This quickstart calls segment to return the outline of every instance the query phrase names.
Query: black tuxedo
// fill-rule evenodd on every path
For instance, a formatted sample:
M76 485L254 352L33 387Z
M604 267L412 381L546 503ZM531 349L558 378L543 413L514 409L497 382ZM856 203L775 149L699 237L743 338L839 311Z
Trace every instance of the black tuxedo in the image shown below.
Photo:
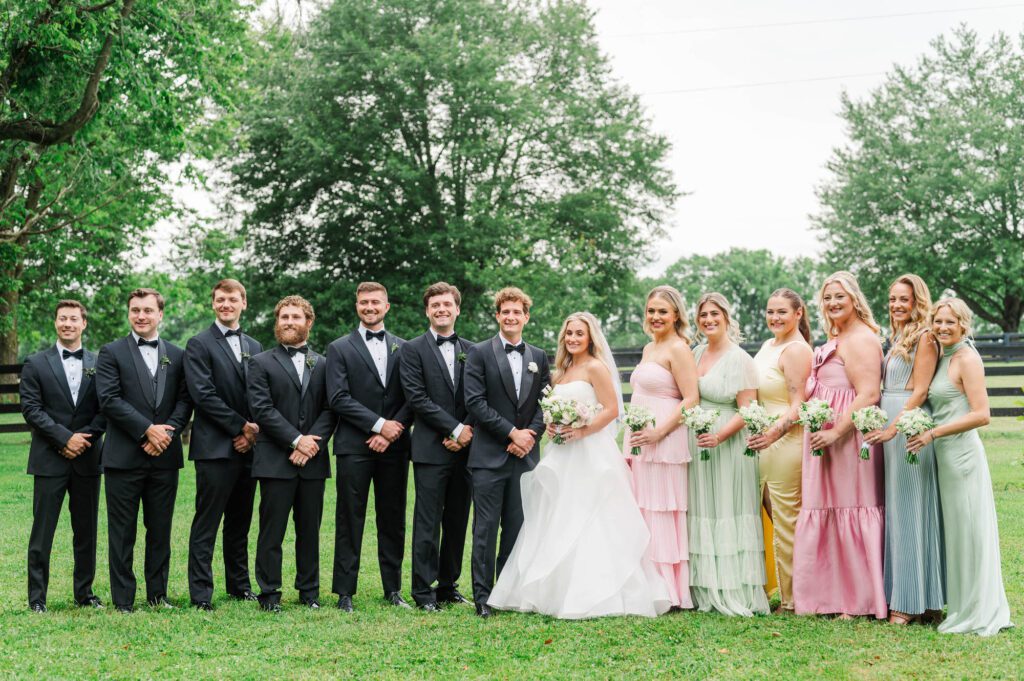
M458 357L466 354L473 343L460 338L455 345L454 381L432 331L427 332L404 345L400 354L402 387L415 416L411 437L411 457L413 462L415 491L412 557L412 595L419 605L445 600L455 591L460 574L471 499L469 474L466 464L468 449L453 453L442 444L460 424L472 425L466 410L463 387L464 362ZM435 579L438 584L436 591L433 586Z
M385 382L381 381L371 355L358 329L330 343L327 354L328 373L327 384L331 408L339 418L334 444L338 468L334 573L332 590L339 595L353 595L356 591L367 502L371 483L373 484L378 536L378 557L384 593L400 591L401 584L401 567L404 550L409 447L408 429L413 416L401 387L398 352L405 341L385 332L386 366ZM381 454L372 451L365 442L373 435L373 427L379 419L400 421L407 430Z
M133 335L102 346L98 356L95 381L101 408L108 422L107 436L101 459L106 478L111 594L115 605L130 606L134 604L136 585L133 563L139 506L141 501L146 532L145 572L147 597L150 601L166 596L170 554L171 523L178 484L178 473L183 464L181 435L188 422L192 407L185 382L182 349L161 339L158 348L158 361L155 376L150 373ZM165 424L174 428L168 448L156 457L149 456L142 448L147 428L153 424Z
M74 564L74 598L80 603L92 596L92 585L95 575L100 472L99 461L106 421L100 412L94 379L96 354L85 350L82 360L82 378L76 402L72 398L59 349L55 346L26 358L19 389L22 414L32 430L27 472L34 476L33 521L28 550L28 603L46 602L52 544L63 501L67 493L73 536ZM92 434L91 446L73 460L66 459L60 452L74 433Z
M478 604L485 603L492 589L496 574L501 571L513 547L523 521L520 476L539 462L539 443L544 429L543 416L539 404L542 389L550 383L550 371L546 354L535 346L527 345L523 356L520 392L517 399L513 376L501 337L496 337L475 345L468 352L464 376L466 407L475 424L468 462L471 471L474 509L472 564L474 599ZM533 430L537 436L534 448L522 460L506 452L512 428ZM495 556L500 525L501 540ZM535 372L529 369L531 363L537 367Z
M251 451L240 455L234 448L232 439L241 434L245 423L253 421L248 404L245 375L249 357L262 352L261 344L244 334L238 338L242 356L239 362L218 324L214 324L187 341L185 353L185 374L187 386L195 407L189 456L196 466L196 489L195 512L190 532L188 570L190 597L193 602L211 602L213 594L213 576L212 563L217 531L223 517L223 552L226 588L229 594L240 596L251 589L248 565L248 542L256 485L251 469Z
M282 544L287 528L289 513L293 513L296 538L296 587L303 602L319 598L319 539L325 482L331 475L327 445L335 426L335 418L327 403L325 358L309 349L305 357L301 381L286 349L279 345L252 358L248 364L247 381L251 414L260 428L253 452L252 475L259 479L261 492L260 521L256 559L256 578L261 590L260 601L265 607L281 600L282 573ZM320 435L319 452L302 467L297 467L288 460L299 435Z

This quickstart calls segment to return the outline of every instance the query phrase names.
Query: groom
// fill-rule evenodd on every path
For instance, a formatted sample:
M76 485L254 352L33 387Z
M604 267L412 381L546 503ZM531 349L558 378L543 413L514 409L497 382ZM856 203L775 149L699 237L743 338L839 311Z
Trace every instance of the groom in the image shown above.
M466 407L476 426L468 460L471 473L474 512L472 558L473 589L477 615L486 618L492 614L487 602L495 580L496 572L500 573L514 545L523 521L520 477L539 462L539 439L544 427L539 401L542 389L551 382L547 356L543 351L522 341L522 332L529 319L530 298L521 289L510 287L497 292L495 299L496 318L500 334L469 349L464 372L464 388ZM498 543L499 526L501 530L500 547Z

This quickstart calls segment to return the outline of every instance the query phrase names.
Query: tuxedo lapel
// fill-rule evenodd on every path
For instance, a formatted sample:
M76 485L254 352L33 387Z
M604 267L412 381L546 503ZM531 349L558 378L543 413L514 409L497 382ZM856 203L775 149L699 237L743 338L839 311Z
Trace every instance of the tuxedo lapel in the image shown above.
M399 362L397 351L392 352L392 348L397 345L396 337L386 332L385 337L386 346L385 350L387 354L385 376L385 386L390 383L393 373Z
M158 408L161 403L164 395L166 385L169 362L166 362L167 354L167 349L164 340L160 338L158 348L158 358L156 376L156 392L154 405Z
M459 341L458 351L456 355L455 364L455 372L454 388L457 393L462 381L464 371L465 363L464 361L460 361L458 355L467 353L472 345L470 342L460 338Z
M302 391L302 386L292 361L284 347L279 345L274 351L275 358L285 371L286 375L290 378L297 389Z
M217 344L226 355L229 361L241 378L244 378L243 369L240 362L236 358L227 339L215 323L210 327ZM242 336L239 336L240 348L245 351L246 345Z
M447 365L442 353L432 333L429 330L424 336L426 342L430 348L441 369L442 375L446 380L446 385L454 391L456 385L449 374ZM457 359L454 373L457 377L458 372Z
M83 359L83 374L81 384L79 390L79 403L83 402L81 398L85 395L92 380L91 373L94 373L97 358L95 353L85 351Z
M320 358L310 349L303 364L304 368L300 391L300 396L304 398L309 384L312 372ZM311 357L313 361L312 367L311 368L309 361Z
M240 371L243 378L243 385L248 377L247 376L248 361L247 357L251 358L252 354L251 348L248 337L243 335L244 336L240 336L240 346L242 358L240 365Z
M517 404L517 400L515 388L514 378L500 337L496 336L492 339L492 349L499 373L509 398L513 405Z
M61 356L59 351L54 345L46 354L47 360L58 386L60 386L62 393L68 401L73 409L75 405L71 395L66 374L64 370ZM82 393L80 388L80 395Z
M154 379L141 355L137 343L133 335L129 335L126 340L128 347L129 354L131 355L144 395L151 406L155 406ZM158 360L158 372L159 370L159 358Z
M380 384L380 379L375 362L370 354L365 342L359 333L358 328L350 334L351 343L356 351L362 358L366 364L375 380ZM389 359L389 369L390 367L390 357Z
M530 364L534 361L534 357L530 344L525 344L525 352L523 356L522 374L518 404L521 408L524 405L531 391L534 378L534 374L529 369Z

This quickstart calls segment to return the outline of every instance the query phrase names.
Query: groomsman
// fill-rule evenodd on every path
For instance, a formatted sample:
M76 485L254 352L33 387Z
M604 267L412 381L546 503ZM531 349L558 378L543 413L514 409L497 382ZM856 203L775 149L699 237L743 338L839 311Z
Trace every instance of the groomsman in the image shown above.
M99 461L105 420L100 412L94 381L96 354L83 348L82 335L87 325L87 313L83 304L75 300L60 300L55 311L56 345L26 358L19 389L22 414L32 430L27 473L34 476L33 519L28 552L28 598L30 610L45 613L52 543L64 499L67 494L73 537L74 568L73 577L74 598L79 606L102 608L101 600L91 591L95 575L100 473Z
M212 563L217 531L223 518L223 539L222 546L227 594L237 599L257 600L251 589L248 562L248 542L256 485L252 476L251 451L258 429L250 413L245 382L246 367L250 358L263 351L261 344L241 331L239 319L247 307L245 287L235 279L223 279L212 290L212 306L216 319L212 325L188 341L185 352L185 375L189 393L196 407L188 457L195 462L196 476L195 513L190 532L188 570L190 600L200 610L212 611L213 589Z
M411 458L413 462L415 492L412 556L412 595L418 606L427 611L437 611L439 603L469 603L456 588L460 574L471 499L469 474L466 461L473 432L465 406L463 386L463 371L466 355L472 343L457 336L454 325L460 313L461 295L457 288L443 281L429 286L424 295L424 307L431 327L426 333L405 343L400 354L400 375L405 396L415 415L411 436Z
M133 610L136 590L136 579L133 564L139 506L141 501L146 532L145 573L147 600L151 606L169 608L167 586L171 547L171 524L180 470L183 466L181 434L188 422L192 407L184 377L184 352L178 347L159 338L159 325L163 318L164 298L157 290L141 287L129 294L128 315L132 330L128 336L103 346L98 356L95 379L100 405L108 423L107 438L102 460L106 482L109 547L108 553L112 599L118 611L128 613Z
M291 512L294 519L296 542L296 587L302 604L312 609L319 609L319 538L326 478L331 476L327 444L336 421L327 404L325 358L312 350L307 343L315 317L312 305L302 297L293 295L280 299L275 308L275 336L279 345L253 357L248 366L247 379L250 406L259 430L254 447L252 475L260 481L260 522L256 558L256 578L261 590L258 600L262 609L272 612L280 611L282 580L282 545Z
M327 351L328 376L327 384L331 408L340 417L335 435L334 446L338 470L334 573L332 590L339 596L337 607L344 611L352 611L352 596L356 591L369 488L373 484L378 538L378 558L385 600L399 607L411 607L401 596L401 566L404 552L409 440L406 430L412 420L412 412L401 389L398 352L405 341L385 331L384 319L390 307L385 286L375 282L362 282L356 290L356 310L360 323L357 330L332 342Z
M464 381L466 407L476 426L468 461L471 473L474 514L472 556L471 560L474 595L477 614L486 618L492 614L487 601L496 577L501 571L517 539L523 520L520 477L539 462L539 437L545 427L539 403L542 389L550 383L550 372L546 352L521 340L523 329L528 322L531 299L519 288L509 287L498 292L495 299L496 318L500 333L491 339L475 345L467 353ZM499 527L502 535L498 547Z

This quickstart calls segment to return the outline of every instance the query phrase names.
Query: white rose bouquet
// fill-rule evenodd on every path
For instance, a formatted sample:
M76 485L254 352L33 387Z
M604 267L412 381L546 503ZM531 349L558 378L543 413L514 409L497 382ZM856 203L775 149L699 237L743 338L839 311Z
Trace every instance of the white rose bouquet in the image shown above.
M544 423L573 428L580 428L590 424L598 411L602 408L600 404L593 404L555 395L550 386L544 390L544 396L540 401ZM561 433L556 432L551 440L556 444L564 444L565 440Z
M638 432L655 426L656 422L655 416L647 406L632 404L627 404L625 407L625 413L624 422L630 433ZM641 448L638 446L634 446L629 453L633 456L637 456L641 454Z
M763 434L773 426L778 420L780 416L769 414L763 405L754 400L749 405L739 408L739 414L743 420L749 432L753 435L759 435ZM757 451L747 447L744 452L745 455L752 457L757 455Z
M700 405L696 405L688 409L682 409L682 423L688 428L694 431L698 435L708 434L714 426L721 413L718 409L705 410ZM710 451L706 449L700 449L700 460L705 461L710 459Z
M895 425L897 431L904 435L908 440L929 430L937 426L934 420L927 412L920 408L915 408L904 412L900 416ZM918 454L908 450L906 456L907 463L912 464L919 464L919 459Z
M851 414L851 418L856 429L863 435L876 430L880 430L886 427L889 419L888 415L884 410L877 406L869 406L855 411ZM870 457L870 446L862 440L860 451L860 458L867 461Z
M811 433L820 432L826 424L831 422L834 417L834 412L830 405L824 400L818 399L814 399L800 404L798 422L806 427ZM824 450L816 449L812 451L812 456L823 456Z

